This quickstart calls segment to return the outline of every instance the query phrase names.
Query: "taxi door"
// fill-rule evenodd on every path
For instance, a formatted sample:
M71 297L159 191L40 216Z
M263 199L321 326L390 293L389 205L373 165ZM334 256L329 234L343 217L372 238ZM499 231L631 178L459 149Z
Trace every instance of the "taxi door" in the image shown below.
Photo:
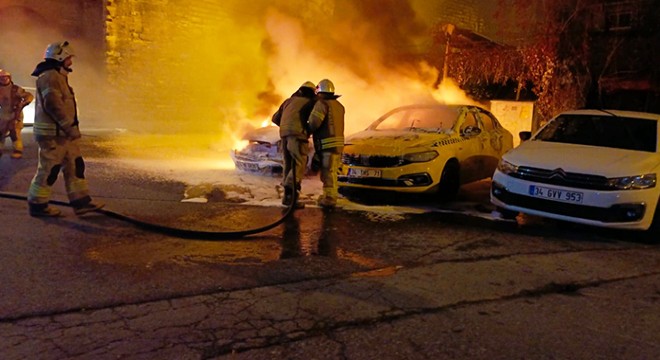
M482 130L481 139L483 146L483 163L484 177L492 177L501 156L504 151L504 134L501 127L497 126L494 119L489 114L479 110L477 116L481 125Z
M475 109L469 108L461 115L462 121L459 130L462 139L460 149L459 159L461 171L461 184L469 183L484 178L484 153L488 151L488 144L490 139L486 133L484 135L483 126Z

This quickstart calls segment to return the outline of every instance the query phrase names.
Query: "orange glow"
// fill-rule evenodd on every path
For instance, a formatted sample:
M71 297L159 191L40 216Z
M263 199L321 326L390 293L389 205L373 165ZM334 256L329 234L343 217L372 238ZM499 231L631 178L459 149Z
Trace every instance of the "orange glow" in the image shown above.
M182 0L172 0L168 2L149 1L150 5L136 9L134 1L108 3L107 42L106 63L115 95L119 94L119 106L113 106L113 120L128 122L117 126L140 132L199 134L200 139L211 136L216 158L228 159L231 149L242 149L249 143L242 139L246 132L259 127L271 126L270 117L280 104L305 81L319 82L324 77L333 81L340 101L346 108L345 135L361 131L381 115L395 107L417 103L470 101L454 84L447 82L435 89L439 70L423 62L391 60L392 47L387 34L393 30L389 22L376 23L373 14L353 13L346 17L334 13L336 5L298 0L273 0L247 5L242 1L198 2L193 5ZM205 141L180 142L172 151L184 152L203 146ZM341 11L350 11L352 2L345 2ZM400 39L408 39L412 34L398 34ZM370 16L369 21L357 21L361 16ZM396 5L403 8L406 1Z

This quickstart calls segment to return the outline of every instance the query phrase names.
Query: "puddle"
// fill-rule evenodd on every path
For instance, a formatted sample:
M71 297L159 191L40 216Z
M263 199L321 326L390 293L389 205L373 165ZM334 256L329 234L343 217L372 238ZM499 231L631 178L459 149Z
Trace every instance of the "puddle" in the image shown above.
M278 260L280 256L281 248L278 243L262 241L212 242L196 241L160 241L145 243L117 243L93 248L87 251L86 257L92 261L104 264L109 264L150 268L158 264L173 264L181 266L193 266L201 264L209 264L220 263L230 265L257 265Z

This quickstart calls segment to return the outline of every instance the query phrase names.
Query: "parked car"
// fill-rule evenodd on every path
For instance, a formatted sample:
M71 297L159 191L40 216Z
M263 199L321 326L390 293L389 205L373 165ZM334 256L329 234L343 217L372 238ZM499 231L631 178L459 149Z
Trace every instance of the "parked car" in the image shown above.
M340 187L346 189L366 189L392 191L403 193L437 193L440 200L451 200L456 196L461 185L491 177L502 154L512 148L513 137L490 112L477 106L465 105L418 104L395 108L374 121L367 129L346 138L338 182Z
M658 208L660 189L657 185L657 177L660 170L659 133L660 125L660 114L610 110L577 110L562 113L552 119L531 138L503 156L493 177L491 189L491 201L505 217L513 217L519 212L572 222L610 228L645 230L650 229L660 235L660 212ZM521 133L521 138L530 137L530 133Z
M279 134L279 127L275 126L265 126L253 130L246 133L242 139L248 141L248 145L242 149L233 149L230 154L236 168L243 171L271 175L281 175L283 170L283 161L281 147L281 140ZM309 172L311 167L313 153L313 145L310 139L310 151L307 166L307 172Z

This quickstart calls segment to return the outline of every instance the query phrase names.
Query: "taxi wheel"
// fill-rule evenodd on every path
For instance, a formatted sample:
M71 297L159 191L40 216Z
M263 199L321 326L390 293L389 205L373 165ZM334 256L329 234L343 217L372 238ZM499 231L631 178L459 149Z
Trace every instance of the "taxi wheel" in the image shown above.
M438 188L438 196L441 201L451 201L455 199L460 189L459 166L458 162L453 159L448 161L445 165L441 174L440 180Z

